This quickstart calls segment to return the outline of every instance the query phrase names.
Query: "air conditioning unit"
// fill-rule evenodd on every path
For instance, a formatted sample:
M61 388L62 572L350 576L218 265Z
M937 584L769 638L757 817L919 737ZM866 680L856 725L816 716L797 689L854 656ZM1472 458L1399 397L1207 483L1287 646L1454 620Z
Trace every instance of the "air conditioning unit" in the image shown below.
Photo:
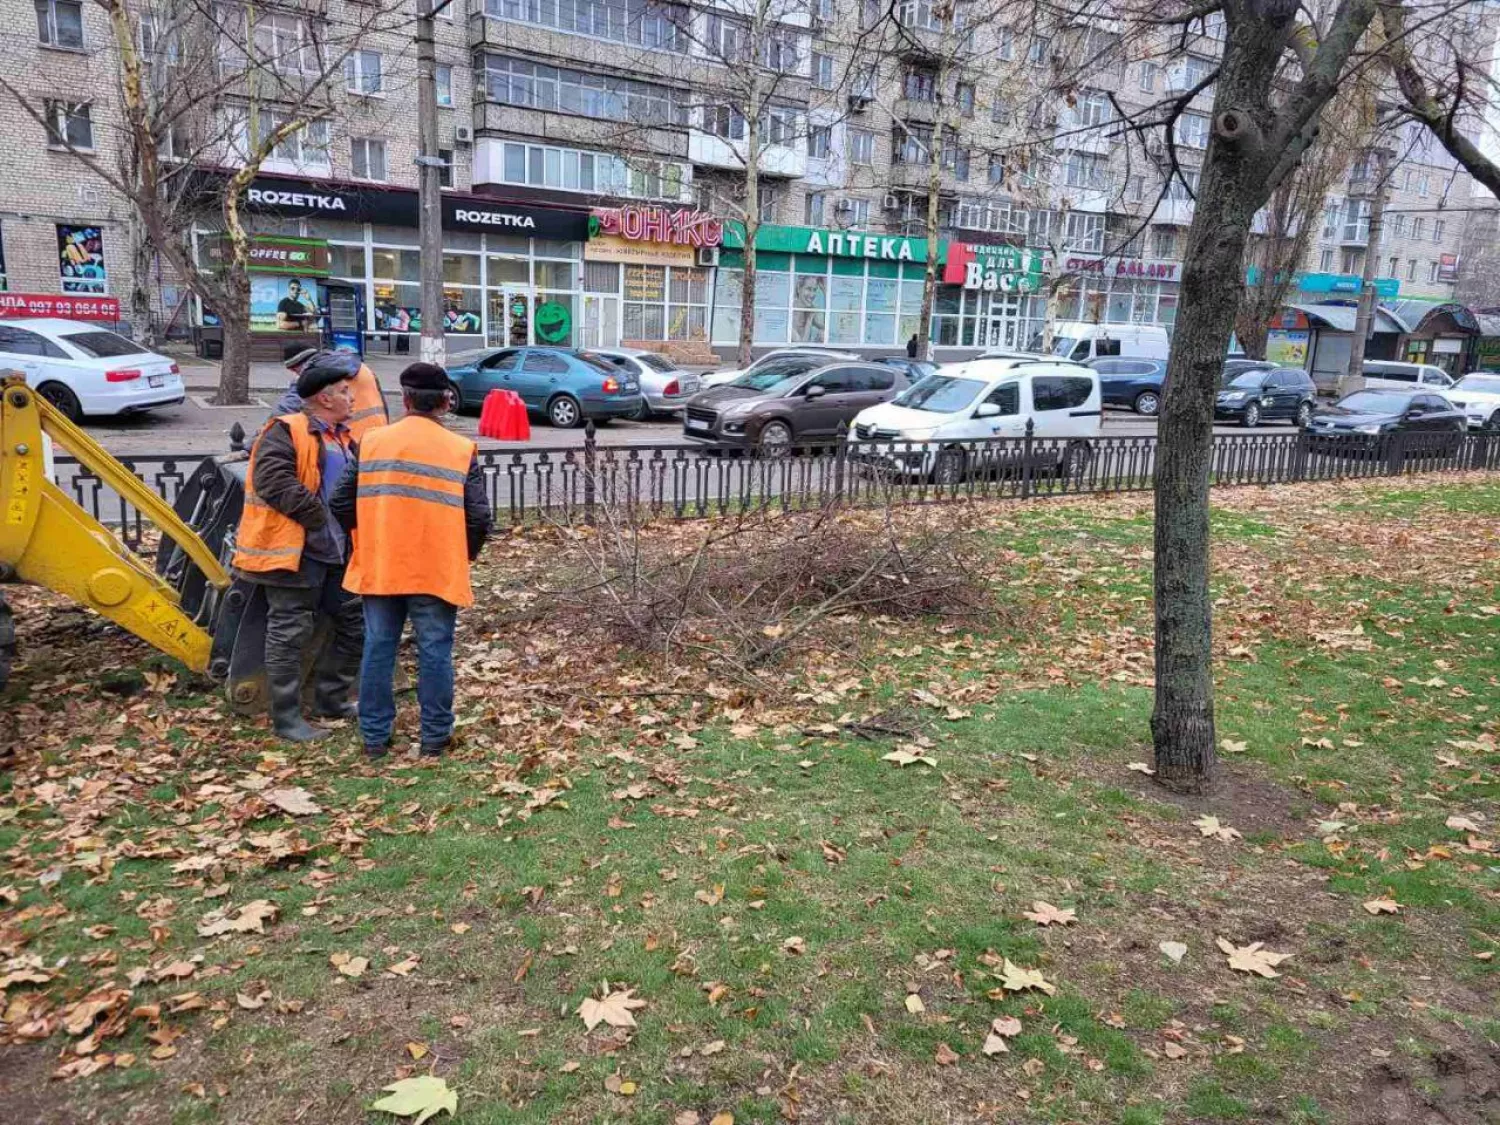
M870 95L862 93L850 93L847 98L848 109L852 112L863 112L870 105L873 100Z
M715 267L719 266L720 248L716 246L710 247L706 246L697 248L696 255L696 264L701 267Z
M473 141L473 130L471 126L465 125L456 125L454 128L454 140L457 145L472 145Z
M86 206L97 206L103 203L103 192L97 186L78 185L77 192L79 204Z
M894 193L887 192L883 198L882 205L885 210L898 210L901 206L901 199Z

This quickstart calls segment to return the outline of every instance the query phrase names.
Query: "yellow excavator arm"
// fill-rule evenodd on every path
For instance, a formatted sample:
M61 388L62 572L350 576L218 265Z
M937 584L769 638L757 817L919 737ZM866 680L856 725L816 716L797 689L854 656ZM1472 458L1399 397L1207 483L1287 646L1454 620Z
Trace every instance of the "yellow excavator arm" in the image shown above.
M41 437L44 433L100 478L101 482L149 519L196 564L209 584L223 591L231 579L205 542L153 491L28 386L19 375L0 379L0 575L36 584L68 596L108 618L200 673L209 667L211 636L182 610L177 592L103 526L67 497L47 476Z

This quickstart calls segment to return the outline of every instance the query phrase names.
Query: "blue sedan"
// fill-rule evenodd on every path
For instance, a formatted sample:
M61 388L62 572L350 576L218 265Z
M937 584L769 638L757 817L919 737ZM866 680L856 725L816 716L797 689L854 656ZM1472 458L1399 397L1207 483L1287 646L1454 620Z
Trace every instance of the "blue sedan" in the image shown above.
M636 377L588 351L551 347L481 349L454 356L448 370L457 409L479 409L489 392L497 389L517 392L530 413L544 415L556 428L573 428L589 418L601 421L632 416L641 410L644 401Z
M1161 407L1162 389L1166 372L1166 361L1161 359L1107 357L1090 360L1087 365L1095 369L1099 374L1103 404L1128 407L1139 414L1147 416L1157 416Z

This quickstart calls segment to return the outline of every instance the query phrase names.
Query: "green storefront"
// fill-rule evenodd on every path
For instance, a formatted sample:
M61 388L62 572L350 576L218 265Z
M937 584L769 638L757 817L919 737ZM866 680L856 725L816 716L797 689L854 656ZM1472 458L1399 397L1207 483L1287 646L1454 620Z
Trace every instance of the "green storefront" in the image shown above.
M882 351L902 349L919 325L927 253L926 239L905 236L764 224L758 229L754 345L816 344ZM1016 346L996 319L1011 321L1010 337L1019 336L1033 302L1041 262L1032 254L1031 271L1008 288L941 284L948 243L939 243L939 285L935 301L931 338L938 347ZM711 342L722 348L737 344L743 281L743 228L727 222L714 293ZM1021 252L1002 247L1011 257Z

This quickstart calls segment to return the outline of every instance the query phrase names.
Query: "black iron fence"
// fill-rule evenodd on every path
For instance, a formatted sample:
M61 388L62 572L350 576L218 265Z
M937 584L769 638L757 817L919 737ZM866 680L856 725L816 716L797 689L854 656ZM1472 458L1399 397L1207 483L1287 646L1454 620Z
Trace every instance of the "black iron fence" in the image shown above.
M799 510L833 505L864 506L902 505L990 498L1035 498L1148 490L1153 487L1158 443L1154 435L1063 439L1031 436L939 443L901 442L858 437L802 446L777 455L683 443L630 446L600 445L590 430L581 446L481 450L479 454L498 525L547 519L568 523L594 523L604 514L631 519L687 519L757 510ZM1215 434L1209 474L1214 485L1270 484L1419 473L1500 469L1500 432L1486 431L1370 435L1288 430L1284 433ZM130 547L139 547L146 524L141 514L69 457L57 458L58 483L98 519L116 528ZM120 461L172 503L205 459L200 455L121 456Z

